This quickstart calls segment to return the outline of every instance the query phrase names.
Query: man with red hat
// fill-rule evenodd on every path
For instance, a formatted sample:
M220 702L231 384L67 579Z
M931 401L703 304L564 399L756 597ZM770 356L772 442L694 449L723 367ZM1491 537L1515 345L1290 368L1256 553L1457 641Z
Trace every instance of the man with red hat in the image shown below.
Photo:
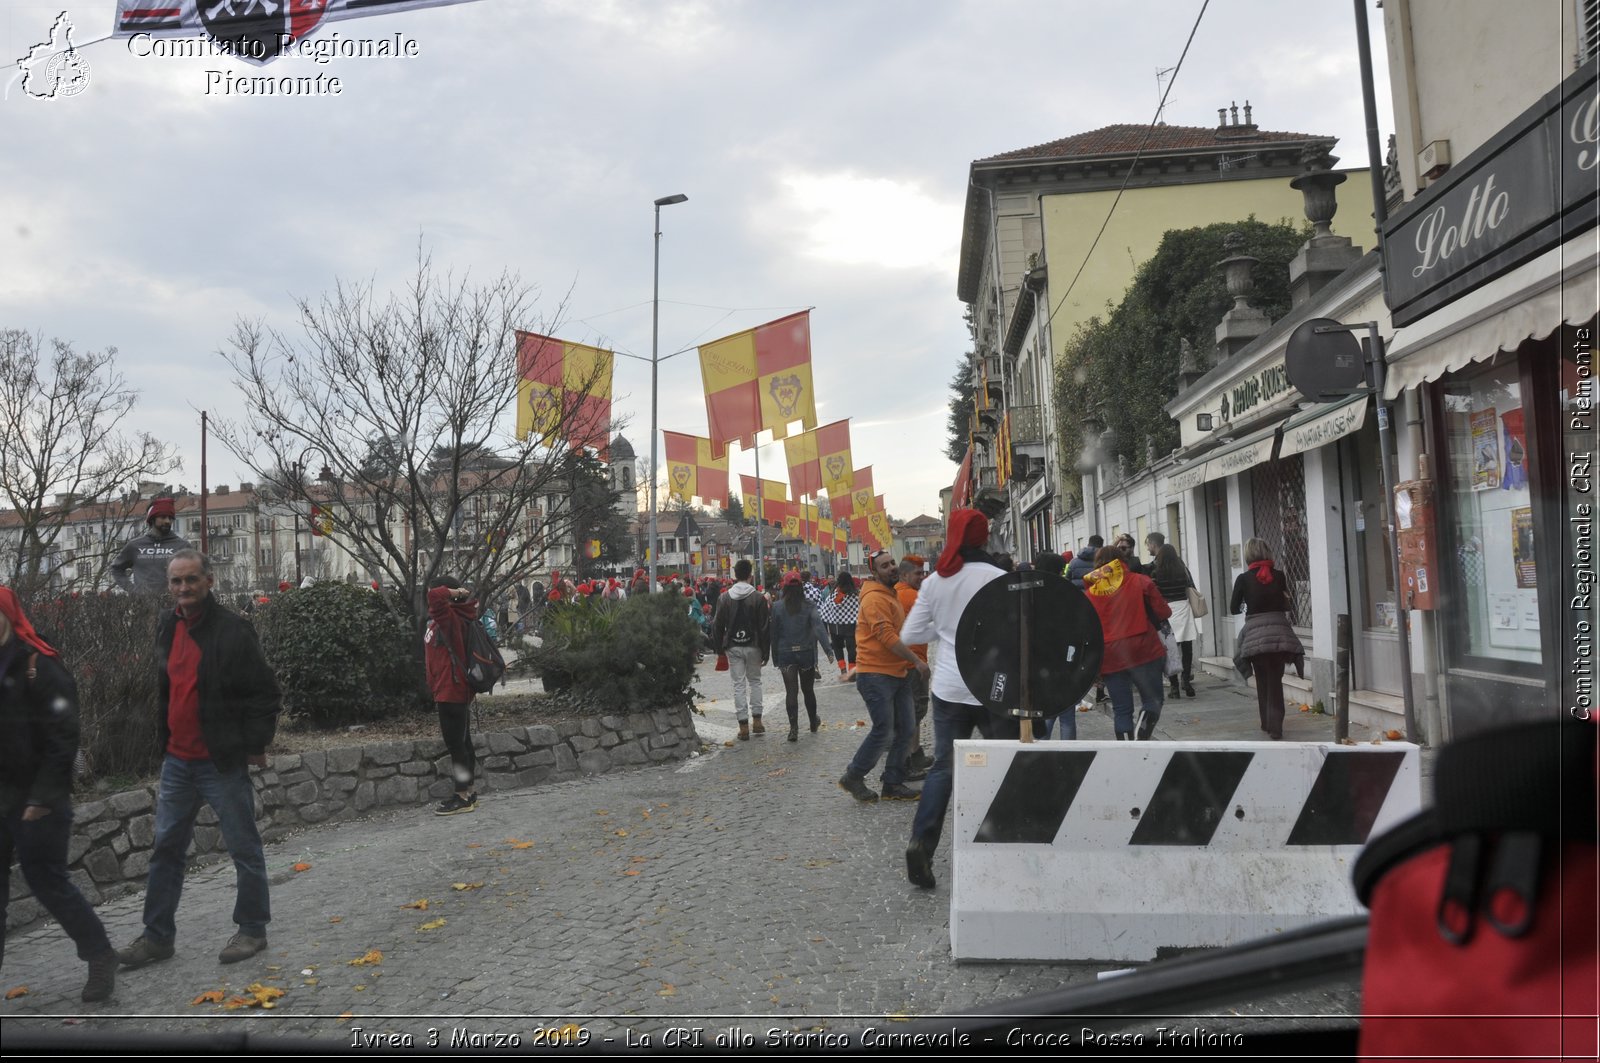
M153 499L147 510L145 521L150 531L129 541L111 563L110 569L116 585L131 594L164 594L167 589L167 564L179 550L192 548L192 544L174 533L175 503L171 496Z
M907 641L938 642L938 651L931 683L931 712L934 723L934 760L921 792L906 856L908 878L915 886L930 889L936 885L930 863L942 833L953 785L953 742L970 738L975 728L987 739L1017 739L1020 734L1019 720L989 712L967 687L957 667L955 638L960 619L969 602L984 586L1005 574L984 549L989 539L989 520L976 509L957 509L951 514L945 547L932 574L924 580L900 636Z

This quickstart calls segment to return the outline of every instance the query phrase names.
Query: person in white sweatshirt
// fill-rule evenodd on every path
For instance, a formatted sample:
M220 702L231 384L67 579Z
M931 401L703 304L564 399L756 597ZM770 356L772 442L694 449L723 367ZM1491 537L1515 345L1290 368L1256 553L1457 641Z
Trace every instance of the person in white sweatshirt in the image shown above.
M978 510L958 509L951 514L945 548L932 574L923 581L914 606L901 632L902 641L936 643L938 647L931 683L931 713L934 723L934 762L923 785L906 854L907 877L912 884L929 890L936 885L930 862L940 839L953 787L953 742L971 737L975 729L988 739L1015 739L1021 736L1019 720L987 710L965 685L956 662L955 634L965 607L983 586L1006 574L984 550L989 538L989 520Z

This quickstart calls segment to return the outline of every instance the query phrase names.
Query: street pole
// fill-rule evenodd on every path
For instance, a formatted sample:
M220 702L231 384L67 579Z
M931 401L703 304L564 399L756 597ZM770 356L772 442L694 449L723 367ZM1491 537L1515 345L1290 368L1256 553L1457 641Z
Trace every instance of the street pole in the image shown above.
M649 505L648 586L651 594L657 592L658 540L657 513L658 411L658 383L659 361L658 347L659 327L659 275L660 217L661 207L688 201L685 194L674 194L654 200L653 250L654 254L652 312L650 466Z

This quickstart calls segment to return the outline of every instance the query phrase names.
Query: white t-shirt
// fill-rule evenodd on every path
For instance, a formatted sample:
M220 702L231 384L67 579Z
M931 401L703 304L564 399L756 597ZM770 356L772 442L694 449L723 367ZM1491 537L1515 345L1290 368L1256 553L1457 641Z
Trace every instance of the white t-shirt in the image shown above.
M955 636L962 615L969 602L984 585L1006 574L1001 568L983 562L967 561L959 572L947 578L934 573L925 579L918 593L918 598L900 633L902 641L909 644L938 642L938 649L931 682L931 692L943 701L971 705L983 704L970 691L961 677L956 660Z

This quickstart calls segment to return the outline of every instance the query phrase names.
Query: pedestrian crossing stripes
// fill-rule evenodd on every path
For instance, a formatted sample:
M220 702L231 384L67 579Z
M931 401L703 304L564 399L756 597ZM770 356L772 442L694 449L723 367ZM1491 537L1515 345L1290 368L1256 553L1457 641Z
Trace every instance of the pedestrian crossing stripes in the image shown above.
M1130 793L1128 777L1117 786L1132 802L1126 817L1127 829L1106 835L1103 810L1086 813L1088 832L1067 831L1070 840L1141 846L1210 846L1231 815L1235 821L1268 819L1285 827L1277 842L1286 846L1361 845L1368 839L1406 754L1402 751L1329 748L1312 777L1299 764L1241 749L1191 750L1145 745L1148 754L1124 767L1138 779ZM976 843L1055 844L1098 757L1115 757L1118 752L1048 748L1018 751L1011 760L972 839ZM1248 802L1237 801L1248 775L1259 775Z

